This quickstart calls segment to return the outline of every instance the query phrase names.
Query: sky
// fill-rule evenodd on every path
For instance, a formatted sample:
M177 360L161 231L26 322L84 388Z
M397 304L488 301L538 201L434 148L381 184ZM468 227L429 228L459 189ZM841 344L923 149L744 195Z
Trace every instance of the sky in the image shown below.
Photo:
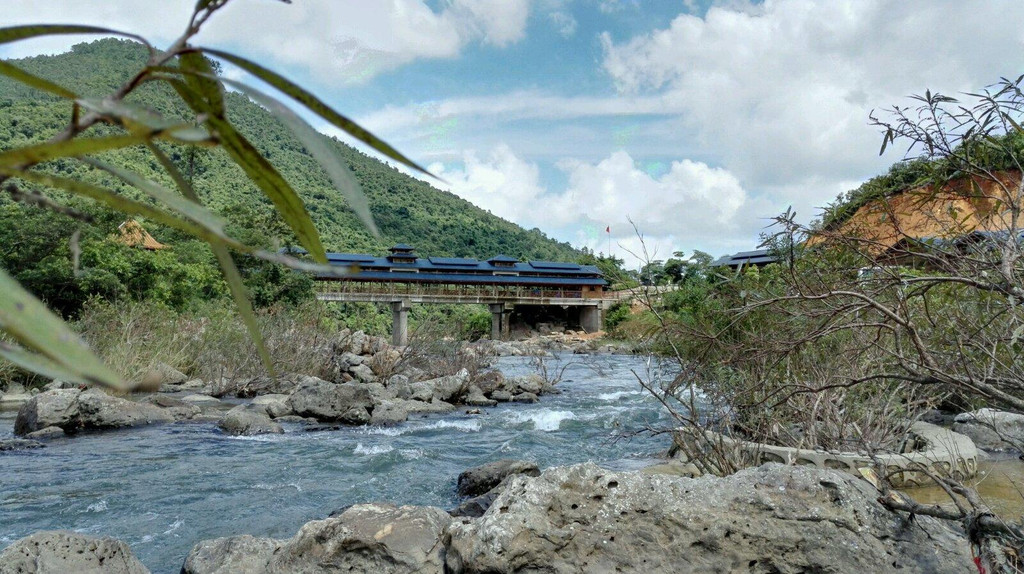
M902 158L904 149L893 147L880 157L881 133L867 121L870 111L911 104L907 97L928 89L955 96L1024 72L1024 4L1018 0L678 0L292 0L230 0L192 43L225 49L253 58L297 81L443 179L430 182L526 228L540 228L551 237L625 259L633 267L643 252L638 231L652 260L699 250L718 255L755 248L772 217L791 207L805 223L820 214L820 208ZM182 32L195 0L5 0L0 25L84 22L140 33L158 44L167 44ZM60 52L86 37L63 37L0 46L0 58ZM316 128L349 142L335 128L311 118ZM227 76L247 83L253 78L226 65Z

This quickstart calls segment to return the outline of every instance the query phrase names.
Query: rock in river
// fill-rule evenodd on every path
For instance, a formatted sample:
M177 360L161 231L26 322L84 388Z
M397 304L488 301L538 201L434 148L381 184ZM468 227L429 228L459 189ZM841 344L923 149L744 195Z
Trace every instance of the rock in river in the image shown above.
M24 435L48 427L58 427L69 433L85 430L107 429L128 427L159 422L172 422L176 419L171 412L153 404L139 403L109 395L98 389L81 390L77 389L57 389L37 394L20 408L15 423L15 434Z
M966 539L938 520L920 516L911 521L880 506L875 489L862 480L839 471L769 464L724 478L684 478L628 472L613 472L588 464L548 469L539 477L513 476L482 518L452 522L446 557L447 572L454 574L474 572L503 573L541 571L549 574L603 572L642 572L649 574L684 572L827 572L836 574L893 571L909 573L963 573L973 569Z
M460 496L478 496L486 493L499 485L506 477L517 474L524 474L530 476L540 476L539 467L534 463L528 461L509 459L503 459L466 470L459 475L457 481L457 491Z
M227 434L234 436L249 436L261 434L279 434L284 432L283 427L270 419L260 405L255 405L253 409L243 404L230 410L220 422L219 427Z
M408 506L397 507L387 504L363 504L350 507L338 516L305 524L295 536L288 540L259 539L246 535L200 542L189 554L182 569L182 574L262 574L352 572L383 574L442 574L444 558L444 533L452 519L440 508Z
M370 414L373 404L370 393L364 386L355 384L335 384L310 376L295 391L287 401L297 416L310 417L326 422L340 422L346 424L367 424L370 420Z
M67 531L42 531L16 541L0 553L0 574L67 574L71 573L94 574L149 574L149 570L133 555L128 545L116 539L94 537Z

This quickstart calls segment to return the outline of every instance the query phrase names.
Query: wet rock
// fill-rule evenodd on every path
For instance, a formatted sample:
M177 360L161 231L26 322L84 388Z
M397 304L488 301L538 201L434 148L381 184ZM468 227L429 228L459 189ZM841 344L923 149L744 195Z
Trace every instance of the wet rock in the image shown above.
M64 431L60 427L51 426L25 434L25 438L33 440L50 440L66 436Z
M263 406L268 416L275 419L292 415L294 412L288 401L288 395L278 394L270 394L257 397L252 400L252 404Z
M198 379L191 379L180 384L165 384L160 386L159 392L166 393L189 391L196 391L201 390L207 387L207 385L203 380L196 378Z
M417 401L414 400L406 401L403 404L409 414L447 414L455 411L456 407L449 403L436 399L429 402Z
M280 541L267 538L257 538L250 535L236 536L203 541L196 545L188 555L181 570L181 574L261 574L267 572L267 564L272 554L281 545Z
M501 491L501 487L497 487L484 494L470 498L462 502L455 508L449 511L450 516L454 517L477 518L483 515L498 497Z
M294 413L300 416L315 418L320 421L337 422L348 424L367 424L370 420L370 412L373 407L371 396L363 386L350 383L336 384L310 377L311 380L304 381L289 398L288 402Z
M911 521L880 506L875 489L863 481L840 471L769 464L724 478L686 478L604 470L592 464L549 469L536 479L514 475L482 518L451 524L445 563L452 574L475 572L504 573L544 570L547 574L640 571L650 574L677 572L828 572L837 574L888 571L915 573L948 573L972 571L967 540L941 521L919 516Z
M81 392L77 399L78 407L77 427L88 430L109 429L131 427L163 422L172 422L176 419L170 412L155 405L144 403L139 403L109 395L98 389L91 389ZM61 425L54 426L60 426L68 432L68 428Z
M444 566L444 533L452 518L441 509L431 507L397 506L383 504L353 505L337 516L307 523L289 540L258 539L246 536L202 542L191 551L182 570L183 574L267 573L276 574L299 572L310 574L341 572L361 572L380 574L442 574Z
M145 398L141 402L154 405L163 409L177 421L192 419L201 412L201 408L195 404L185 400L184 398L180 399L175 398L164 395L152 395Z
M502 373L496 370L491 370L478 375L474 380L474 385L480 389L485 395L495 391L502 389L505 383L505 379Z
M227 434L234 436L249 436L261 434L279 434L285 432L280 424L271 420L264 412L244 406L240 406L230 410L220 422L218 426Z
M535 403L539 402L539 397L535 394L527 392L523 392L512 397L513 402L526 403Z
M373 382L362 385L370 394L372 400L375 404L396 398L397 397L396 393L390 390L382 384Z
M66 430L75 426L74 422L79 415L78 396L82 393L77 389L59 389L42 393L33 397L20 408L15 422L14 431L16 435L24 435L48 427L55 426Z
M1014 450L1024 452L1024 415L984 408L977 411L957 415L952 430L958 433L966 435L973 440L976 446L985 450L994 451Z
M469 391L463 399L462 403L469 406L495 406L498 401L486 397L481 389L475 385L469 387Z
M456 374L410 384L411 392L410 398L423 401L438 400L448 402L458 399L467 389L469 375L467 369L462 369Z
M511 459L503 459L475 467L462 472L457 478L457 491L460 496L476 496L484 494L498 486L508 476L519 474L524 474L530 476L540 476L539 467L534 463L528 461Z
M386 400L376 405L373 411L369 424L377 426L388 426L397 424L406 421L409 413L403 404L408 401L399 400Z
M4 451L8 451L43 448L45 445L35 440L21 439L0 439L0 452Z
M0 574L67 574L72 573L95 574L149 574L149 570L133 555L127 544L116 539L95 537L66 531L42 531L16 541L0 553Z
M503 390L497 390L490 393L490 398L496 401L501 402L510 402L513 400L513 396L510 392Z
M207 395L195 393L181 397L180 401L197 405L216 405L222 403L221 399Z
M536 374L519 377L516 377L506 382L506 388L513 386L517 389L519 393L528 393L536 395L541 394L546 386L544 378Z

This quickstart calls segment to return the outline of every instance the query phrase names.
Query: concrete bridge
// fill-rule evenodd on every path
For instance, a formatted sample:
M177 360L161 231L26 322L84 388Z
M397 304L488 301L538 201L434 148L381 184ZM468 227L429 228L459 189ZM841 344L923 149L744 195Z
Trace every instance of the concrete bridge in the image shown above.
M344 276L328 275L317 276L317 298L324 301L382 303L391 304L393 313L393 344L404 345L408 343L408 313L412 304L487 304L492 314L491 339L498 340L509 336L513 313L518 308L557 307L576 319L584 332L600 331L604 311L620 299L617 294L605 291L606 282L597 267L572 263L537 261L524 262L501 255L482 261L466 258L418 258L410 246L399 244L385 257L356 254L328 253L329 263L348 270Z

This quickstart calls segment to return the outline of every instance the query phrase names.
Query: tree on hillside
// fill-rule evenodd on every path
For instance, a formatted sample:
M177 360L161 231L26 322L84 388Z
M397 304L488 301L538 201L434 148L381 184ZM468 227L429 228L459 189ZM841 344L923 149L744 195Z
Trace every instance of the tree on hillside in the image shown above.
M66 100L68 115L63 129L46 142L19 146L0 153L0 187L14 198L72 215L82 215L62 199L86 199L133 216L140 216L206 241L214 253L250 333L257 342L268 369L272 368L253 314L252 306L231 251L308 270L311 264L262 249L227 233L224 221L203 205L194 187L196 148L221 148L265 196L316 263L327 263L321 239L301 198L258 148L229 120L225 104L227 87L241 91L277 116L321 165L371 231L375 229L366 201L353 178L336 153L315 130L280 101L249 86L216 75L215 58L226 60L255 76L309 110L392 159L421 171L419 166L299 86L256 63L230 53L190 44L205 23L231 0L198 0L184 32L162 51L138 35L98 27L75 25L28 25L0 29L0 44L51 35L84 34L116 35L142 44L150 55L146 63L103 99L78 95L76 85L65 85L29 72L9 62L0 61L0 73L28 87ZM125 383L99 361L61 320L4 270L0 269L0 328L8 340L0 340L0 356L25 369L65 380L125 387ZM135 105L129 97L142 86L157 84L170 88L193 117L184 122ZM127 168L108 164L101 158L104 151L137 149L149 155L150 163L159 165L174 185L172 190ZM118 183L98 185L77 176L92 169L105 172L104 180ZM118 191L120 185L132 186L148 199L141 201ZM36 168L57 163L65 164L65 169L45 171ZM323 265L319 269L330 274L334 270Z

